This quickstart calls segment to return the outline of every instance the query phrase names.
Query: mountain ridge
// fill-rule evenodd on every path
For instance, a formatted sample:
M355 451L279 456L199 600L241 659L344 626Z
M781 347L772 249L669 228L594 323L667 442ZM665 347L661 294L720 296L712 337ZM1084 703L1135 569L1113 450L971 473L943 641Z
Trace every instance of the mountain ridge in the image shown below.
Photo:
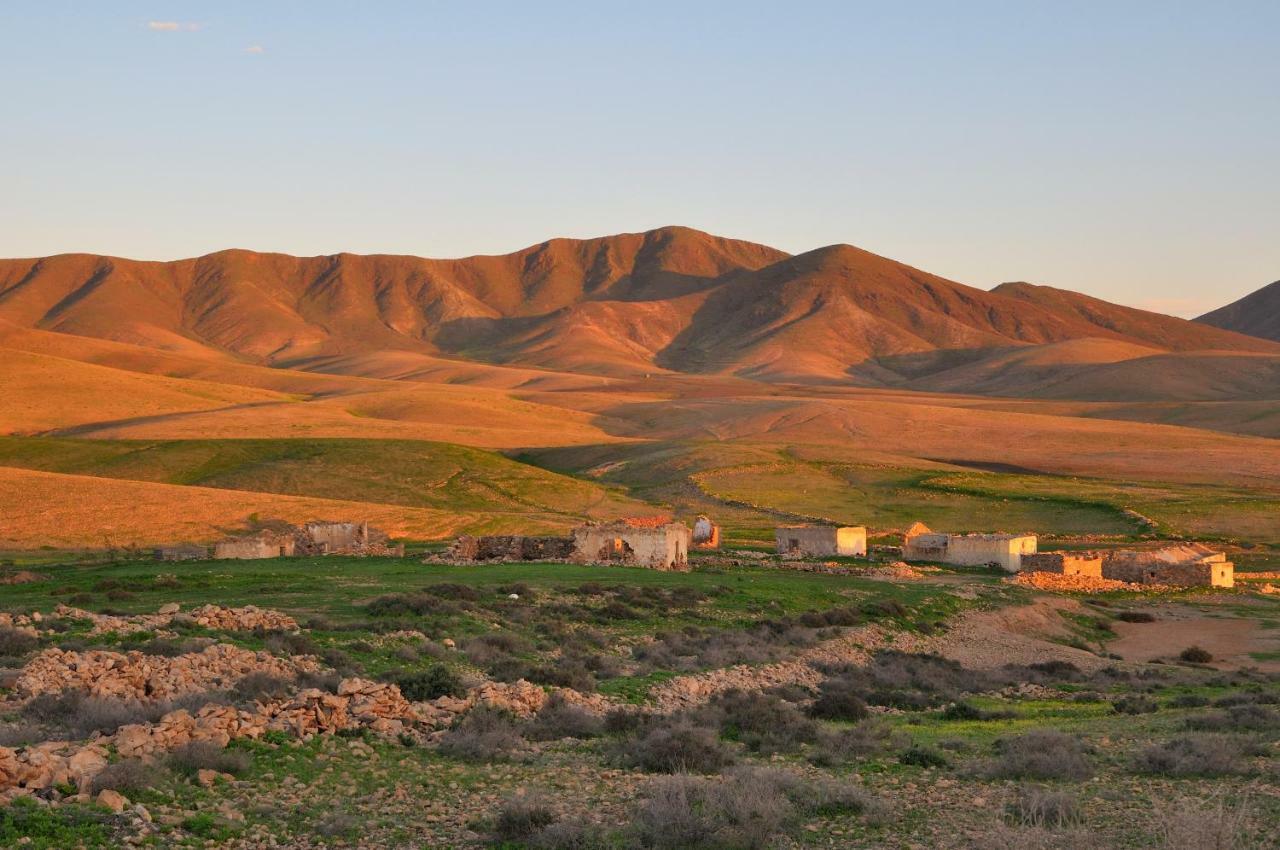
M632 376L660 372L733 375L764 381L908 387L931 374L951 373L942 384L964 392L962 366L1030 346L1065 351L1078 373L1082 358L1059 344L1089 338L1170 355L1214 351L1280 356L1280 344L1210 326L1130 308L1060 289L1015 282L983 291L847 244L831 245L794 255L759 244L675 226L587 239L554 238L509 254L436 259L399 254L335 254L306 257L232 249L175 261L146 261L83 253L0 261L0 319L13 325L170 351L278 366L396 351L595 375ZM992 369L974 375L975 388L992 393ZM1041 372L1054 366L1042 358L1029 358ZM1018 369L1018 357L1000 367Z

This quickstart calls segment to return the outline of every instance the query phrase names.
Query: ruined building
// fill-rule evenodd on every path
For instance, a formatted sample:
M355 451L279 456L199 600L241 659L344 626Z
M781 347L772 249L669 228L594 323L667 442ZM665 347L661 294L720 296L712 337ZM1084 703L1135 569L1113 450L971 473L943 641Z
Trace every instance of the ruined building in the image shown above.
M721 528L704 515L699 515L694 523L692 535L692 544L695 549L713 550L720 548L721 536Z
M504 535L488 536L463 536L456 539L446 552L446 559L451 560L483 562L487 561L506 562L531 561L568 561L574 552L574 537Z
M1096 552L1051 552L1045 553L1024 554L1021 559L1021 570L1029 572L1046 572L1064 575L1076 575L1097 578L1102 578L1103 555Z
M1209 586L1231 588L1234 584L1234 564L1226 560L1226 555L1201 544L1185 543L1148 550L1117 550L1106 553L1102 562L1102 576L1109 579L1141 584L1159 584L1181 586Z
M934 532L922 523L916 522L904 534L903 559L907 561L932 561L963 566L996 565L1008 572L1017 572L1021 569L1022 557L1037 552L1037 537L1033 534L954 534Z
M805 557L866 556L867 552L867 537L865 527L842 527L822 525L800 525L775 528L776 550L778 554Z
M601 523L591 523L577 527L573 530L574 550L569 560L579 563L615 564L632 564L660 570L689 570L688 555L691 532L688 526L665 518L640 518Z
M403 555L403 544L392 546L386 533L369 526L367 522L339 522L317 521L297 527L282 523L246 536L223 541L215 544L213 557L217 559L256 559L334 554L353 555Z

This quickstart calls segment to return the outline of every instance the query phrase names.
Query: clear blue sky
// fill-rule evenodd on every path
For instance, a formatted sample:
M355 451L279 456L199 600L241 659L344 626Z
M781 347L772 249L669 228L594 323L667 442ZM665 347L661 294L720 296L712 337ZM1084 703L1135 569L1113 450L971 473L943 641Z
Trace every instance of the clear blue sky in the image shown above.
M1189 316L1280 278L1280 2L759 3L77 2L6 0L0 7L0 99L6 120L0 139L0 257L84 251L170 259L233 246L294 253L391 252L441 256L507 252L552 236L591 236L676 223L798 251L844 241L978 287L1022 278Z

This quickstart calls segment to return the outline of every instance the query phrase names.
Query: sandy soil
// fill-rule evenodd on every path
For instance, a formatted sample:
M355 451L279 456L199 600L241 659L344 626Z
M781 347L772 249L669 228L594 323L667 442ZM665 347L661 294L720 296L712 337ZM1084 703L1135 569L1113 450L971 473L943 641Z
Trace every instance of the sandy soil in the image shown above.
M1117 622L1112 625L1120 638L1108 643L1107 648L1127 661L1146 662L1156 659L1173 659L1184 649L1195 644L1212 653L1215 659L1212 666L1222 669L1236 669L1251 665L1267 671L1280 671L1280 659L1261 661L1252 658L1249 653L1280 651L1280 630L1262 628L1258 620L1207 616L1186 608L1170 607L1156 614L1162 619L1152 623L1131 623Z

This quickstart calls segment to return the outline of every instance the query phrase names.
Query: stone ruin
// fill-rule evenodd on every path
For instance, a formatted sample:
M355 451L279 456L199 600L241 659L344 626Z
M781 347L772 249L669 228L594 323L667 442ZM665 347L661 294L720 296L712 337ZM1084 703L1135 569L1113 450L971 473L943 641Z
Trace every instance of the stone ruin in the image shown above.
M1043 572L1069 576L1074 575L1098 578L1103 578L1103 556L1096 552L1049 552L1022 555L1021 570L1028 572Z
M214 559L255 559L336 554L365 556L374 555L404 557L404 544L391 545L388 534L363 522L343 522L313 521L299 527L287 525L262 530L247 536L221 541L214 546Z
M192 544L179 544L156 548L153 553L155 560L162 561L206 560L210 554L208 546Z
M1221 553L1199 543L1168 545L1153 549L1131 550L1114 550L1099 552L1055 552L1023 556L1023 571L1086 576L1133 585L1164 586L1208 586L1229 588L1234 586L1234 565Z
M691 532L688 526L663 517L625 519L611 522L585 524L574 529L574 552L570 559L576 563L637 565L659 570L674 571L685 571L689 570L688 554Z
M470 562L568 561L574 551L574 541L573 537L502 535L498 536L463 536L456 539L446 552L445 559Z
M904 561L932 561L962 566L978 566L995 565L1010 573L1016 573L1021 569L1022 557L1037 552L1037 536L1033 534L978 533L956 534L935 532L918 521L905 531L902 551Z
M865 527L839 527L831 525L800 525L775 528L776 552L785 557L844 557L867 556L867 536Z
M590 564L616 564L641 566L661 570L687 570L691 533L688 526L660 517L626 519L601 523L589 523L575 528L571 537L506 535L500 536L465 536L457 538L442 556L427 557L428 562L464 563L533 561Z

